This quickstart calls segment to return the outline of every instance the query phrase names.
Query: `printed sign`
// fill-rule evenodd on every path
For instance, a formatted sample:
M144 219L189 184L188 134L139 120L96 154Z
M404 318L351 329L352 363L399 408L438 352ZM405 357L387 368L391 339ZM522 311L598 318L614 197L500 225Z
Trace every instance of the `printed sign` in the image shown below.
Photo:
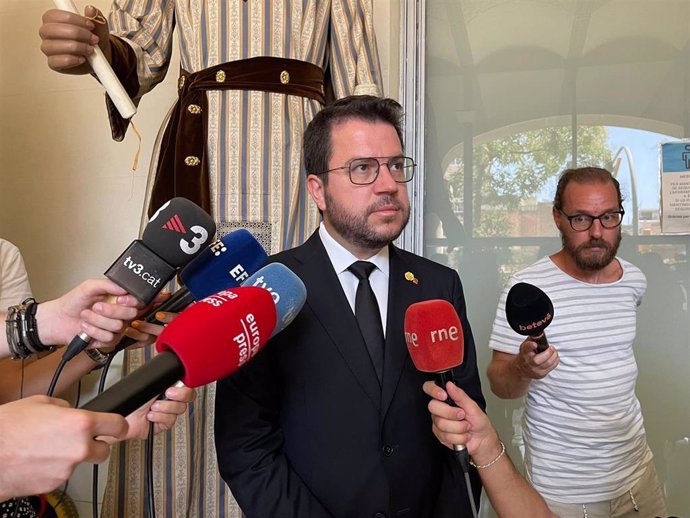
M663 233L690 234L690 141L661 143L661 228Z

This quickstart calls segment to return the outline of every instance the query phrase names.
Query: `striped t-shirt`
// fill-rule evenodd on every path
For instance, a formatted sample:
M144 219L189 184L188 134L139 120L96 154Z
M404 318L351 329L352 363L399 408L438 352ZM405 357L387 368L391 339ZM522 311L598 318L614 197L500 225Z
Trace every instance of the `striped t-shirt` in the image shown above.
M523 428L526 474L537 490L546 498L565 503L597 502L614 498L630 489L639 479L652 455L647 445L639 402L634 393L637 369L632 347L636 330L636 312L646 288L646 278L639 268L617 257L624 273L618 281L605 284L590 284L575 279L561 271L548 256L512 277L502 293L490 339L491 349L515 355L524 339L510 328L505 318L505 302L508 291L516 282L526 282L538 286L551 298L554 306L553 320L546 330L549 343L559 352L560 364L542 380L533 380L527 394Z

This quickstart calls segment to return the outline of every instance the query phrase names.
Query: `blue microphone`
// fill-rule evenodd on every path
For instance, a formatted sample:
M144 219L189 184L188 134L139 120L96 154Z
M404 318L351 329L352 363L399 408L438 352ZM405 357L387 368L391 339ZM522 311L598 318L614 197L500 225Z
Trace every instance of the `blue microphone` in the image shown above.
M239 229L227 234L214 242L185 267L179 274L184 286L179 289L167 300L150 312L143 320L150 323L160 323L155 316L158 312L169 312L178 313L194 302L222 290L237 287L264 264L267 258L266 252L250 232L245 229ZM137 341L129 337L124 337L117 343L116 352L134 344Z
M275 304L277 316L276 326L271 336L273 336L281 331L291 323L301 310L306 300L306 289L301 279L284 264L276 262L263 267L242 283L242 287L260 287L269 291Z

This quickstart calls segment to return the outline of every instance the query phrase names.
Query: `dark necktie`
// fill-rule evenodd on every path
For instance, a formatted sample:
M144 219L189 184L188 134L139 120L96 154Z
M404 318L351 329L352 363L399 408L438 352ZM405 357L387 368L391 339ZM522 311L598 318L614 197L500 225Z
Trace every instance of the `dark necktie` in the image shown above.
M365 261L357 261L348 268L359 280L355 300L355 315L377 375L380 385L382 381L384 358L384 337L379 308L376 298L369 281L369 276L376 267L373 263Z

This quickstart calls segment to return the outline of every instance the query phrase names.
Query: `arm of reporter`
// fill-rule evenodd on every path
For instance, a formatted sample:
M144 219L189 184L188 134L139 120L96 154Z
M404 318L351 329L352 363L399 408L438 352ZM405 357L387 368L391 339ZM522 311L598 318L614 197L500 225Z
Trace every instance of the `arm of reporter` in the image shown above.
M519 474L509 457L503 452L501 443L495 430L486 415L466 393L449 382L446 387L447 393L432 381L424 383L424 391L433 398L429 404L433 423L432 430L441 443L451 448L453 444L464 444L478 469L485 491L498 515L504 518L519 518L528 514L534 518L554 518L543 499L529 483ZM457 408L444 403L448 394L455 401Z
M95 437L103 435L123 439L127 436L128 422L118 414L98 413L69 408L67 402L45 396L34 396L0 406L0 501L15 497L49 492L66 482L77 465L82 462L99 463L108 457L111 446Z

